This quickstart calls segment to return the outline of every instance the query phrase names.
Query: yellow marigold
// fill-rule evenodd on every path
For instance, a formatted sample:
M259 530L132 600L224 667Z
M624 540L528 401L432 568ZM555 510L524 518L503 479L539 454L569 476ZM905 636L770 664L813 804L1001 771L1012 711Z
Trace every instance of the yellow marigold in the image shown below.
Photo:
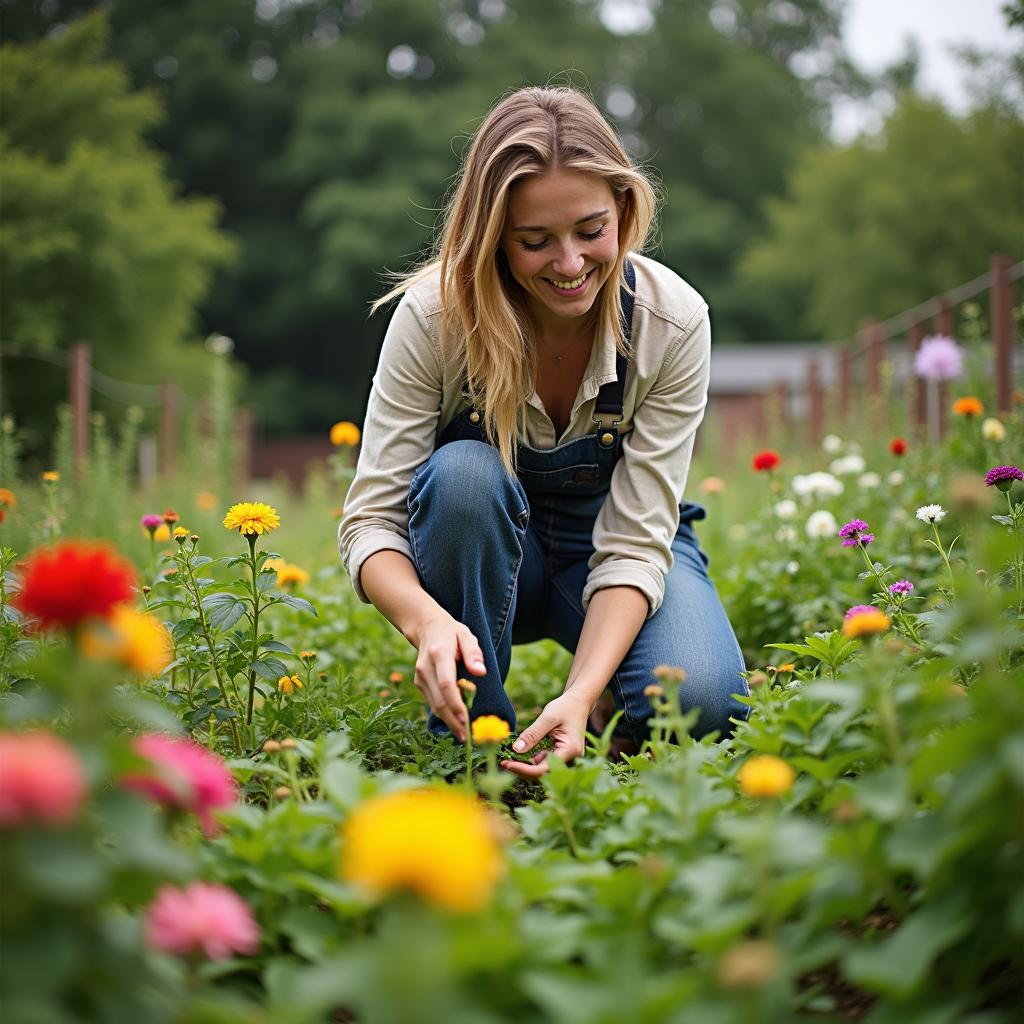
M1006 429L1001 420L991 417L984 420L981 427L981 432L984 439L989 441L1000 442L1004 440L1006 436Z
M277 587L292 589L296 586L303 586L309 582L310 574L299 566L288 563L284 563L274 567L277 574Z
M344 446L354 446L358 444L361 437L360 428L353 423L348 421L339 421L332 425L329 433L331 444L337 447Z
M189 536L190 532L187 528L179 525L174 528L173 533L174 538L185 538Z
M977 397L971 396L965 396L954 401L952 409L954 414L963 417L972 417L979 416L984 412L984 407L982 403Z
M848 616L844 621L842 629L843 635L847 637L856 637L876 635L887 631L891 626L891 621L885 613L878 609L872 609L859 612Z
M775 667L769 666L770 670L778 674L792 674L795 670L795 663L783 663Z
M427 902L445 909L465 912L483 909L489 902L494 885L504 869L503 857L486 809L472 796L444 787L390 793L369 800L358 806L342 827L341 877L380 897L399 890L411 890Z
M13 509L17 504L17 500L15 494L7 488L0 488L0 508Z
M110 619L89 626L81 635L80 646L83 654L94 659L114 661L140 674L157 676L171 663L173 650L170 636L165 626L151 614L120 605L116 607Z
M722 493L725 488L725 483L722 478L715 476L709 476L701 481L698 488L701 493L707 495L712 495Z
M166 524L162 524L156 528L153 535L154 541L158 543L165 543L171 540L171 533L169 528Z
M278 690L287 695L292 695L298 689L302 689L304 685L300 678L296 675L287 676L286 675L279 678L277 686Z
M270 531L280 525L280 518L276 510L269 505L261 502L241 502L233 505L229 508L223 522L224 527L230 530L238 530L243 536L257 536Z
M209 491L199 491L195 496L195 503L197 508L201 511L213 511L217 505L217 500L216 495Z
M472 738L474 743L480 745L500 743L509 737L511 733L510 727L506 721L495 715L483 715L474 720L472 724Z
M773 797L781 795L790 789L795 778L795 773L792 767L782 759L773 755L759 755L751 758L743 765L738 774L739 785L744 795L752 797Z
M44 471L41 475L42 480L47 483L55 483L60 480L60 476L59 472L51 470L52 471Z

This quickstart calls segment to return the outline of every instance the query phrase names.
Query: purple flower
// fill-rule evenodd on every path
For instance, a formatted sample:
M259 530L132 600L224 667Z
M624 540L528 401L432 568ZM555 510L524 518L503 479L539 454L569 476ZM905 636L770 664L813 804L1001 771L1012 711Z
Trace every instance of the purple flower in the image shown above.
M928 380L939 381L951 380L961 375L963 367L963 350L952 338L939 335L923 338L914 359L914 370L917 375Z
M985 482L986 486L995 486L1001 491L1006 492L1010 490L1014 480L1024 480L1024 471L1014 466L998 466L991 469L986 473Z
M146 514L141 517L141 525L152 537L155 532L163 523L163 517L157 514Z
M866 613L872 613L878 610L874 606L866 605L854 605L845 614L844 619L849 619L854 616Z
M914 590L914 585L910 580L902 579L890 585L889 589L892 594L897 595L904 595L909 593Z
M860 519L853 519L844 525L837 534L842 539L842 546L849 547L865 546L875 540L875 535L869 532L867 523Z

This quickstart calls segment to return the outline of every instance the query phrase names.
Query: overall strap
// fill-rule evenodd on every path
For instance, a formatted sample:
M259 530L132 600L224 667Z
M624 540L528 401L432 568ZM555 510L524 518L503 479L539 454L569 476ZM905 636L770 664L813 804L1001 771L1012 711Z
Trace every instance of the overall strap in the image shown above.
M596 398L593 417L599 428L599 433L603 434L606 430L601 423L601 417L611 417L613 430L616 423L621 420L623 413L623 400L627 363L627 358L619 352L616 352L616 379L603 384ZM620 285L620 302L622 310L622 327L624 339L628 347L631 340L636 278L634 265L627 257L624 263L624 284Z

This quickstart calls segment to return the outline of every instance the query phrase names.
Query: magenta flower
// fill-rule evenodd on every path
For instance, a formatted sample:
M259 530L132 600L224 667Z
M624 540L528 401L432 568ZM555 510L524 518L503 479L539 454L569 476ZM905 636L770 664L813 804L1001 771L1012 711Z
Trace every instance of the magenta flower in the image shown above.
M878 609L870 605L854 605L845 613L844 620L847 620L857 615L868 613L873 613L878 611Z
M162 734L147 734L136 739L133 745L135 751L150 762L150 770L125 777L121 782L126 788L143 793L151 799L166 806L186 809L195 813L205 833L210 836L216 833L218 826L212 814L212 810L233 806L237 796L234 778L222 759L191 740Z
M838 535L842 540L842 546L847 547L868 546L875 538L875 534L868 532L868 524L860 519L853 519L847 523L839 530Z
M157 529L163 524L163 519L160 515L154 514L146 514L141 517L141 525L152 537Z
M258 950L260 940L259 929L247 904L231 889L221 885L194 882L182 889L167 885L163 886L146 912L145 941L151 948L175 954L186 955L202 952L211 959L225 959L237 953L252 954Z
M1024 471L1014 466L998 466L991 469L986 473L985 482L986 486L994 486L1001 491L1006 492L1010 490L1014 480L1024 480Z
M917 375L928 380L937 381L948 381L960 376L963 370L963 349L950 337L938 335L924 338L915 354L914 363L914 370Z
M914 590L914 585L910 580L902 579L890 585L889 589L892 594L897 595L904 595L908 594Z

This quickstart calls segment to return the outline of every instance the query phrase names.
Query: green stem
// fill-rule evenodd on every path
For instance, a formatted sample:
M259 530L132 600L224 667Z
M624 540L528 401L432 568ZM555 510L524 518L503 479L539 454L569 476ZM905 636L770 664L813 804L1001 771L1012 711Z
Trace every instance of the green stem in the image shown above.
M259 637L259 629L258 625L260 608L255 551L256 534L245 534L250 550L250 557L249 561L251 573L253 601L253 641L252 660L254 664L258 659ZM246 719L246 725L251 726L253 714L256 678L256 671L251 668L249 678L249 686Z

